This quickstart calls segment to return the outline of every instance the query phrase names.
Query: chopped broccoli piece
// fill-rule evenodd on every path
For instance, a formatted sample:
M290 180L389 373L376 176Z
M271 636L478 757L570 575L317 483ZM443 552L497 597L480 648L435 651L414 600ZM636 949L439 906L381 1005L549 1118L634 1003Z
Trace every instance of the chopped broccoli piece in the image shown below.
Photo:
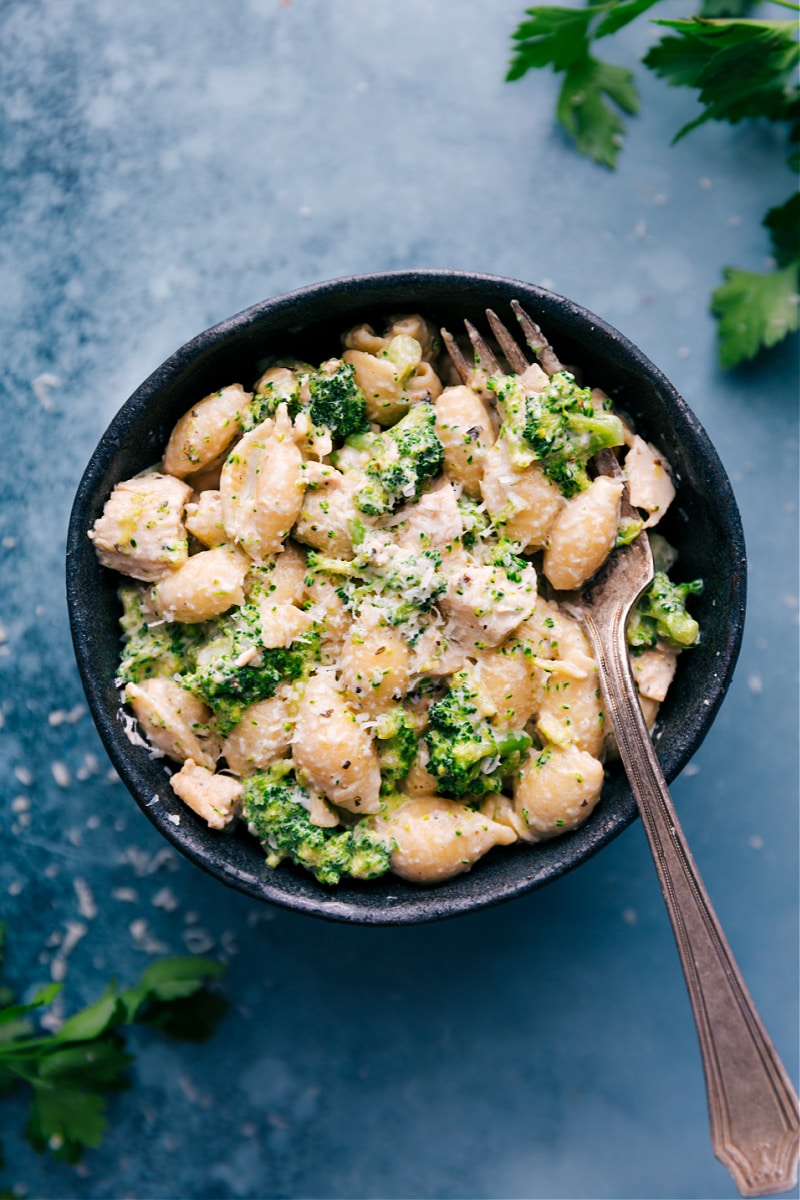
M311 872L322 883L335 886L345 874L360 879L372 879L389 870L393 843L379 837L362 821L349 830L323 827L312 824L309 814L310 795L296 780L288 762L282 762L265 771L259 771L243 781L243 814L252 833L259 837L268 852L267 863L274 868L286 857Z
M355 506L367 515L376 516L391 512L401 501L418 501L424 480L437 474L443 462L443 448L435 430L435 410L430 403L422 402L415 405L392 427L383 434L371 435L368 444L372 457L364 469L370 480L355 494Z
M457 500L458 507L461 514L463 530L461 541L465 549L472 549L488 534L493 532L491 521L484 505L462 493Z
M246 604L220 620L217 633L207 644L198 660L196 670L180 679L181 685L204 700L214 712L218 729L224 737L240 722L247 707L274 695L281 683L293 681L306 675L319 654L319 633L312 629L287 647L266 648L263 644L259 610L255 604ZM255 654L246 661L242 661L246 652L255 649Z
M312 374L308 381L310 400L309 410L314 426L328 428L335 437L346 438L366 428L366 403L363 393L356 383L353 365L333 360L337 364L332 371L321 370Z
M615 545L619 547L628 545L635 541L642 531L644 527L644 523L643 519L630 518L621 520L618 527Z
M497 731L480 712L476 703L477 694L470 684L466 672L460 672L452 677L448 694L432 704L429 711L429 729L425 735L429 753L428 771L436 778L438 794L455 797L490 794L501 791L503 778L518 767L522 754L531 746L532 738L522 730Z
M639 600L629 620L627 628L627 642L633 647L650 647L663 640L682 648L695 645L699 637L699 624L686 610L687 595L700 593L703 588L702 579L687 583L673 583L663 571L657 571L651 584Z
M512 463L519 468L537 460L546 475L569 497L589 487L586 463L600 449L624 444L624 427L619 417L610 412L595 410L590 389L580 388L570 372L560 371L552 375L544 391L525 393L514 376L493 376L486 385L496 391L503 406L505 434L510 448Z
M501 538L491 552L489 558L489 565L502 568L509 581L516 583L521 583L524 577L523 572L531 565L529 561L517 553L518 545L506 538Z
M302 403L297 383L294 379L292 385L279 384L274 381L267 381L260 386L244 409L239 414L240 423L244 432L249 432L267 419L274 416L280 404L286 403L291 420L301 411Z
M117 681L139 683L145 679L155 677L170 677L192 668L196 649L203 636L202 627L175 622L167 623L147 605L147 590L124 584L117 592L124 609L120 622L123 633L123 648Z
M417 733L408 713L400 707L382 717L375 730L382 779L385 790L393 791L396 784L407 776L416 757L418 742Z

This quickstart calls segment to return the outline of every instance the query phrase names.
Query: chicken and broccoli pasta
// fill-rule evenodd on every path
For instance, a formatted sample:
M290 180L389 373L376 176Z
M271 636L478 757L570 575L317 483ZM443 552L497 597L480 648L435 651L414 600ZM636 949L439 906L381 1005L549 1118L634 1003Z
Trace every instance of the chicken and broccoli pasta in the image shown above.
M478 364L465 383L454 375L433 326L419 314L392 318L381 333L363 324L344 333L342 355L316 366L289 358L269 361L250 392L237 382L199 400L176 424L158 466L117 485L89 535L101 563L121 573L123 651L118 673L128 725L144 734L151 752L177 764L170 781L175 794L214 830L241 818L263 845L270 868L288 859L329 885L347 876L368 880L387 872L427 885L466 871L495 846L553 838L580 825L597 805L614 737L604 715L595 662L583 630L559 605L559 593L581 587L617 546L657 523L675 495L668 465L595 388L583 387L567 369L488 375ZM673 677L677 655L699 638L685 601L701 585L670 580L675 554L662 536L650 534L659 569L628 627L635 678L650 727ZM623 480L592 472L592 455L610 446L618 457L641 522L620 518Z

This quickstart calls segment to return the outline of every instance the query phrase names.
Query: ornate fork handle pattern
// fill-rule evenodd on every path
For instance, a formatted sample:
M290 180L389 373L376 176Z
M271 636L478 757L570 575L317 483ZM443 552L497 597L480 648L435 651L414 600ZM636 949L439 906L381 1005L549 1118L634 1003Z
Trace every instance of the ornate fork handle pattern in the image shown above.
M698 1033L705 1073L713 1149L718 1159L729 1169L742 1196L759 1196L785 1191L796 1183L800 1128L796 1095L750 997L712 907L682 831L641 712L629 662L624 628L630 606L613 597L608 605L572 609L585 627L596 657L604 700L616 735L620 755L640 811L658 873L682 963Z

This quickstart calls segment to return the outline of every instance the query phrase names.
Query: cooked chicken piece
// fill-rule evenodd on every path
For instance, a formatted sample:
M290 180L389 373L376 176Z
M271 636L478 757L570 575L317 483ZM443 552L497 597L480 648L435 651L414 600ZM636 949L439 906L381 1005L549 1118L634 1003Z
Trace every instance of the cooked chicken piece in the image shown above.
M185 525L188 532L209 549L224 545L229 540L224 527L221 494L217 489L208 489L199 493L196 501L187 504Z
M463 522L455 491L449 482L439 484L423 495L417 503L403 507L387 525L395 535L400 545L413 549L423 549L428 546L440 547L459 539L463 532Z
M676 670L677 656L675 652L663 645L638 651L631 655L631 666L640 697L656 701L663 701L672 682Z
M242 785L240 781L230 776L215 774L188 758L179 772L171 777L170 783L173 790L185 803L213 829L220 830L230 823L236 815L236 806L242 791Z
M187 538L183 520L184 507L191 493L191 487L179 480L161 473L152 473L124 481L116 486L105 505L103 512L88 535L102 564L129 576L146 581L157 580L186 561L187 555Z
M535 569L529 565L522 570L520 582L512 582L500 568L470 562L465 556L459 561L454 557L454 562L445 565L448 582L447 590L440 602L441 609L450 619L449 627L455 639L463 646L473 645L479 648L497 646L535 611L537 595Z
M308 631L314 622L313 616L308 612L300 609L291 604L277 604L269 597L258 598L257 604L262 630L262 643L265 648L287 647L294 641Z
M625 458L623 474L628 481L631 504L644 510L649 514L644 527L654 527L665 514L676 494L667 463L656 447L645 442L641 437L634 434L631 447Z
M203 702L172 678L157 677L144 680L139 684L129 683L125 689L125 696L149 741L171 759L181 762L190 758L201 765L212 769L220 753L220 739L207 727L212 714Z

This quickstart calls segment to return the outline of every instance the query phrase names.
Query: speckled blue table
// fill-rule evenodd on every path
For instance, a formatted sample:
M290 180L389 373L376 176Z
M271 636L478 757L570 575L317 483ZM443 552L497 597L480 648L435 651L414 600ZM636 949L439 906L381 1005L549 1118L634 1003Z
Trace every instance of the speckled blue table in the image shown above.
M62 979L68 1009L97 995L112 970L127 983L159 952L205 952L225 959L230 1010L214 1041L198 1049L141 1037L131 1091L113 1099L107 1140L75 1169L38 1156L24 1142L15 1100L0 1101L8 1188L29 1197L329 1197L719 1198L736 1192L709 1149L703 1082L689 1006L643 833L638 823L589 864L544 891L496 909L442 924L403 929L345 928L259 906L231 892L167 850L110 771L85 707L68 637L63 591L63 544L71 497L96 440L126 396L166 355L202 328L264 297L323 278L390 267L435 266L475 269L541 282L591 308L627 333L671 378L711 433L737 490L750 551L750 601L745 643L734 683L713 731L673 791L686 831L739 962L779 1051L797 1080L797 345L788 343L751 368L723 376L717 369L707 299L725 262L758 269L767 247L758 220L792 185L768 129L706 127L670 150L671 133L695 112L693 99L642 76L643 105L615 175L578 158L552 125L555 82L550 75L504 84L509 34L521 13L521 0L452 1L272 0L119 3L6 0L2 7L0 315L3 501L1 513L2 914L9 927L8 980L22 991L38 980ZM629 29L611 55L633 66L651 36L646 20Z

